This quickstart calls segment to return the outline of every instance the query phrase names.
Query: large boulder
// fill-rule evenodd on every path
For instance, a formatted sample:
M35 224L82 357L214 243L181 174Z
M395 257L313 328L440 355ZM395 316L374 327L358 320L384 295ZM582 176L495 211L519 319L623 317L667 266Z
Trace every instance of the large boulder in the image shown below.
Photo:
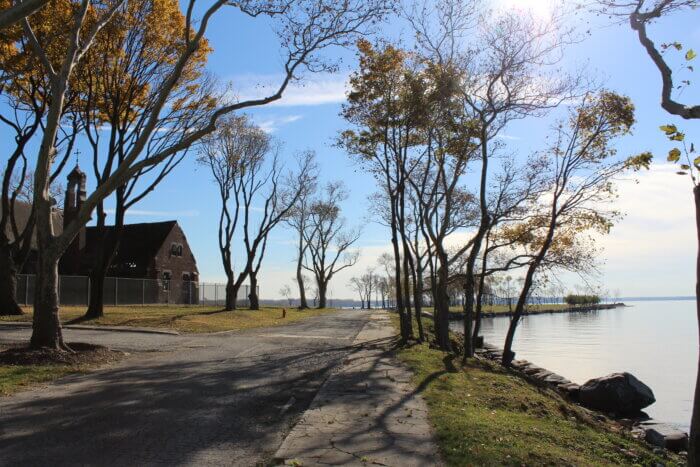
M651 389L631 374L623 371L623 373L615 373L602 377L589 380L579 388L579 401L585 406L592 409L619 414L633 414L654 403L656 399Z

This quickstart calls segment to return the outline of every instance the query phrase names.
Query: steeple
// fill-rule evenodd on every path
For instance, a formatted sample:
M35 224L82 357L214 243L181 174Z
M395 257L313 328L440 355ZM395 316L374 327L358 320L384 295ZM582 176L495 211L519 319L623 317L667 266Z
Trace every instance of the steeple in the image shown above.
M86 198L86 174L82 172L77 162L76 165L72 171L68 175L67 180L68 182L65 196L64 211L64 217L63 221L64 227L73 220L76 216Z
M63 225L64 229L76 218L80 209L86 198L86 174L81 171L76 160L76 165L72 171L68 174L63 215ZM86 233L84 225L80 230L67 249L61 259L61 263L60 268L63 274L78 274L80 271L81 260L86 241Z

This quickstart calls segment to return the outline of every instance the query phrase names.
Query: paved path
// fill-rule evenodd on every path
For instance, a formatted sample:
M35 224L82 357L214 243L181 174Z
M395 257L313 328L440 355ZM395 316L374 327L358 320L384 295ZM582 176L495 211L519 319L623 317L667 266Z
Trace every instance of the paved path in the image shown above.
M327 380L310 406L276 453L275 458L290 465L300 461L304 466L327 465L352 465L421 466L436 465L439 459L431 428L427 418L427 407L410 382L411 373L391 355L394 331L385 312L375 312L354 341L357 348Z
M268 461L315 395L332 367L336 367L352 350L351 343L370 317L369 312L345 311L297 322L287 326L213 335L187 335L179 336L79 330L66 330L66 340L98 343L136 353L116 366L88 374L68 377L47 386L0 399L0 466L63 465L137 466L148 465L253 465ZM27 341L30 330L0 328L0 343Z

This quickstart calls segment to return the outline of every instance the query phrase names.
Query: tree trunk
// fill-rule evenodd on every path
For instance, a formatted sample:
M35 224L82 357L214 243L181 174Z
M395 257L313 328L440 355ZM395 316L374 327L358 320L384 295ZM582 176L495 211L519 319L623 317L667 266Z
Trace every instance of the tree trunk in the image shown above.
M476 303L476 310L474 323L472 337L472 342L476 342L479 336L482 317L483 290L484 288L484 277L483 271L486 269L482 269L482 273L480 276L479 287L477 292Z
M300 301L299 309L309 309L308 305L305 292L305 286L303 278L302 269L302 263L300 258L297 263L296 279L299 287Z
M464 306L464 356L463 354L464 359L470 358L474 356L473 339L472 341L473 323L474 293L474 286L473 273L471 274L467 272L464 291L465 291L464 298L465 299Z
M89 301L87 310L84 316L85 319L96 319L104 316L104 285L106 274L106 269L99 270L93 269L89 275Z
M440 349L444 351L451 351L451 345L449 337L449 306L450 300L448 290L448 263L447 254L443 251L438 251L438 259L440 263L440 267L437 272L437 279L435 287L434 308L435 327L437 343Z
M250 279L249 305L250 310L258 310L260 309L258 293L257 292L257 278L256 273L251 273L249 277Z
M502 364L509 367L516 354L512 350L512 346L515 334L519 321L523 314L532 284L535 273L544 259L553 240L557 221L556 207L554 207L547 235L538 254L528 267L521 291L517 302L515 310L511 318L504 346L502 358ZM554 203L558 202L555 197Z
M9 245L0 247L0 316L22 315L23 311L18 304L16 299L17 285L17 267L14 260L11 249Z
M42 255L40 250L37 265L34 305L33 326L33 331L30 342L30 348L48 348L58 350L71 350L64 344L59 316L58 279L58 258L47 255Z
M696 376L696 381L690 431L688 457L688 465L695 466L700 462L700 359L698 362L698 372ZM700 329L700 187L696 186L693 191L695 204L696 218L696 235L698 239L698 251L696 261L696 311L699 329Z
M326 308L326 302L327 284L321 283L318 287L319 300L318 301L318 309L322 309Z
M239 289L235 286L235 282L232 274L227 277L226 290L226 297L225 310L227 311L236 310L236 302L238 290Z
M89 319L95 319L104 316L104 284L107 273L115 257L120 244L124 229L124 217L125 213L123 207L119 207L123 202L122 195L118 195L114 226L110 229L105 230L102 236L102 248L98 259L89 275L90 279L90 289L89 304L84 318ZM104 226L104 217L102 217L102 223Z

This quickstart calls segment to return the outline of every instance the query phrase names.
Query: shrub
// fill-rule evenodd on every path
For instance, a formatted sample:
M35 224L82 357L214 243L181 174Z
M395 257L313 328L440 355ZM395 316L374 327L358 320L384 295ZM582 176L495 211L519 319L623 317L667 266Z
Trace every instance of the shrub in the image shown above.
M588 295L568 294L564 299L565 303L572 306L577 305L587 305L596 304L600 303L600 297L597 295Z

